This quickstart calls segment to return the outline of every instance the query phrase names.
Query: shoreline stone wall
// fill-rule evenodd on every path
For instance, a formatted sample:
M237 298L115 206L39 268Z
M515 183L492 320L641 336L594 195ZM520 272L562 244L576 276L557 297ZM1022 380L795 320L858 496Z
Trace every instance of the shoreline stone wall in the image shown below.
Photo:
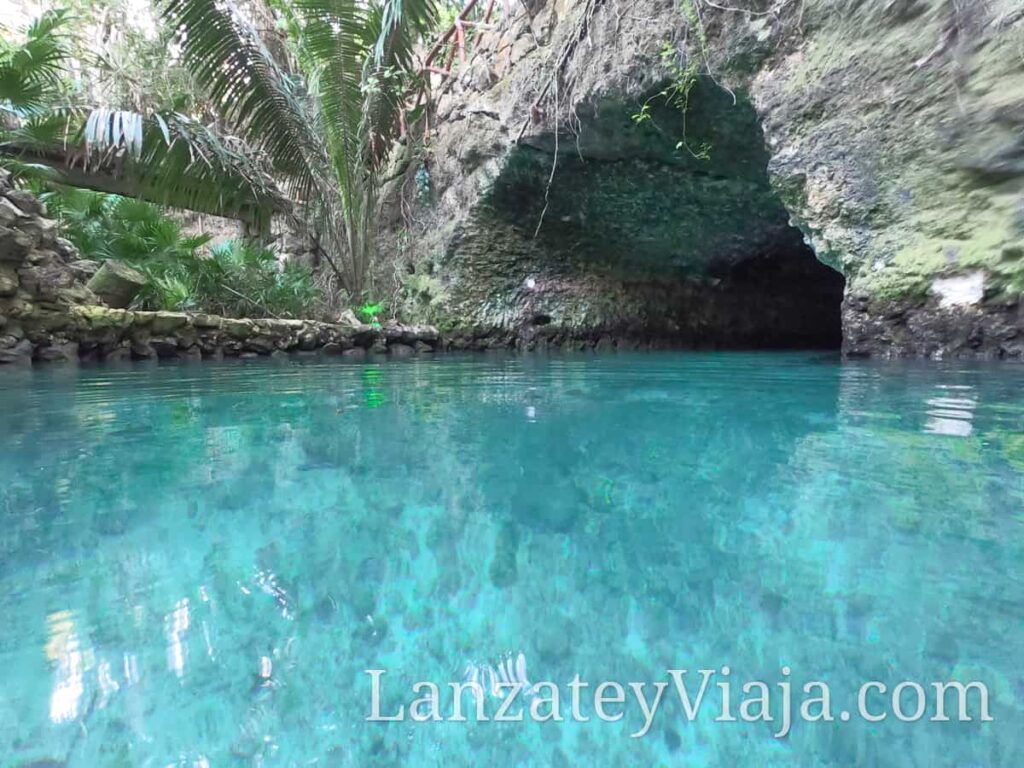
M0 363L79 362L170 359L193 360L278 356L296 352L359 356L371 353L405 356L436 351L441 341L437 330L429 326L408 326L392 323L377 327L365 324L330 323L297 319L239 319L194 312L139 311L115 309L94 305L72 305L55 312L36 313L29 317L22 336L4 332L0 337Z

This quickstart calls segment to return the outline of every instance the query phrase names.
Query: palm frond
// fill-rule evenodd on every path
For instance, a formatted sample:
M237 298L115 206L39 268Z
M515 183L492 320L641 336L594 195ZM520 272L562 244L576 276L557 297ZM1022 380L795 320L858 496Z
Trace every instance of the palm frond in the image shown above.
M24 43L14 44L0 40L0 103L6 103L9 108L23 114L45 107L59 89L67 56L66 41L63 31L69 17L65 10L52 10L44 13L26 28Z
M86 153L91 154L96 150L104 152L114 149L124 149L133 159L139 159L143 150L144 119L142 115L133 111L117 110L101 107L91 111L82 130Z
M67 182L174 206L258 219L268 211L287 208L279 184L300 206L309 228L345 287L359 293L372 256L379 173L397 136L410 77L415 77L414 48L438 20L437 0L290 0L274 4L288 25L292 48L304 80L283 69L235 0L156 0L161 17L171 27L181 51L182 63L219 116L216 130L181 114L144 115L112 108L47 110L47 93L59 84L61 14L46 15L26 37L36 47L28 54L0 47L0 107L15 115L15 129L0 139L0 151L19 162L61 167ZM5 65L11 61L21 74L5 79ZM236 136L224 135L223 124Z
M75 110L65 109L52 109L48 111L40 111L27 117L11 120L8 129L0 133L0 152L6 148L20 148L24 150L40 150L51 147L66 140L68 132L76 123L78 117Z
M4 170L11 174L12 178L19 183L32 182L59 182L62 177L60 171L46 164L22 160L18 158L2 158L0 165Z
M343 232L347 287L357 293L367 272L373 249L373 218L376 212L378 172L396 137L405 89L402 73L411 71L413 41L431 25L437 14L433 0L390 0L368 4L359 0L295 0L293 25L299 32L300 59L319 107L345 223Z
M322 182L327 156L322 139L311 131L310 104L300 85L282 72L252 26L230 0L160 0L159 5L164 20L176 31L185 65L224 119L251 145L267 155L274 172L285 178L298 199L307 199Z
M180 114L155 114L147 117L131 111L98 108L91 111L67 108L36 116L10 131L0 142L0 152L15 160L49 166L63 176L65 183L112 193L137 197L154 203L244 219L257 224L273 211L289 211L290 201L271 176L264 159L238 139L220 134L211 128Z
M432 0L385 0L375 7L373 24L376 28L376 41L374 47L374 65L378 67L397 66L407 70L412 68L412 55L417 42L427 37L439 20L439 11L437 3Z
M340 147L332 146L331 115L314 101L310 94L282 71L253 28L231 0L157 0L164 19L176 30L185 64L197 82L202 85L224 121L233 126L243 139L267 156L272 173L283 180L291 196L302 205L304 214L321 236L325 249L339 255L346 251L347 209L342 194L349 180L338 176ZM339 269L334 258L326 257L343 283L356 280L350 270ZM335 30L319 29L326 40ZM358 70L347 81L358 84ZM343 17L351 17L347 9Z
M110 119L111 131L104 137L109 143L102 142L97 134L85 138L85 146L91 149L90 162L119 169L122 174L135 180L146 192L146 199L163 204L202 210L226 212L288 210L289 202L270 174L265 159L239 139L224 135L184 115L176 114L155 114L148 120L135 113L122 113L121 121Z

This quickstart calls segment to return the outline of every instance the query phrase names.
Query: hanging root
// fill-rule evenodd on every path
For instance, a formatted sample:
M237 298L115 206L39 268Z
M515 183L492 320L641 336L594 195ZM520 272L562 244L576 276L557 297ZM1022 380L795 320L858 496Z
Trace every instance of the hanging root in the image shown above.
M549 203L549 193L554 177L557 165L559 147L558 124L559 94L557 79L554 86L555 90L555 118L554 149L551 170L545 187L544 198L544 204L532 238L536 239L541 228Z
M529 113L516 136L515 143L519 143L529 125L544 114L540 106L550 91L554 89L553 131L554 139L554 149L551 170L544 190L544 204L533 235L534 240L538 236L549 204L550 190L556 173L559 148L560 108L563 72L581 42L585 40L589 33L590 22L598 5L604 0L588 0L577 22L574 30L557 56L554 68L537 98L530 107ZM572 114L567 124L577 137L577 153L579 154L578 138L580 121L573 107ZM568 90L571 95L571 82L567 81Z
M532 120L532 115L540 109L540 105L547 96L556 80L560 80L563 72L581 42L588 36L590 22L597 8L604 0L587 0L587 1L574 30L558 55L553 72L546 82L537 98L531 106L530 113L522 125L515 139L515 143L519 143ZM558 126L558 117L556 113L556 131ZM565 90L571 92L571 87ZM565 84L571 86L571 82Z

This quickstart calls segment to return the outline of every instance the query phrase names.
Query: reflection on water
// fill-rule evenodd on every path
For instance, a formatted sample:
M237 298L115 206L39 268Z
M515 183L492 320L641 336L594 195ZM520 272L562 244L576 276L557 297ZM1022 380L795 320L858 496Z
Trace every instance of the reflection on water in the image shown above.
M186 649L183 643L183 638L189 628L189 600L185 598L178 601L173 612L164 619L167 625L167 668L179 678L183 676L185 671L185 661Z
M807 355L664 355L598 357L485 357L362 364L297 362L0 372L0 584L5 618L0 625L0 764L93 766L642 765L874 765L1018 766L1024 763L1024 629L1024 368L843 364ZM793 684L825 679L840 696L867 680L983 680L992 691L993 724L796 724L788 739L775 739L770 724L684 723L671 701L647 738L631 741L639 711L616 723L369 725L369 668L388 669L384 711L408 702L412 683L494 679L660 681L668 667L715 668L730 665L733 679L778 682L782 665L793 667Z
M61 611L48 616L49 634L45 650L46 658L55 667L53 689L50 700L50 718L55 724L72 720L79 715L81 698L84 692L83 675L83 656L70 611Z
M925 426L925 431L934 434L968 437L974 432L972 422L977 404L972 387L968 385L940 385L935 388L941 392L941 396L931 398L927 401L929 418Z

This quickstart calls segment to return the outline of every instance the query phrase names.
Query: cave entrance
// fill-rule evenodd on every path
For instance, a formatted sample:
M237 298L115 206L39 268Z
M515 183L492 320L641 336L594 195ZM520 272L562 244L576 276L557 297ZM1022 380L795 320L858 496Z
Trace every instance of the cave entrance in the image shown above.
M819 261L798 230L794 228L769 249L727 267L710 271L711 279L699 281L688 304L669 314L681 331L679 341L687 345L716 348L757 349L840 349L842 341L841 309L845 281L840 273Z
M579 121L573 132L527 136L514 151L495 182L490 203L492 224L508 233L502 244L514 257L514 269L503 272L532 287L517 293L522 323L541 316L552 327L593 327L617 335L643 336L664 345L713 348L838 348L841 343L842 274L818 260L769 182L767 152L759 119L749 101L703 79L694 89L685 115L651 91L649 97L631 103L608 101L577 111ZM646 118L637 118L644 103Z

